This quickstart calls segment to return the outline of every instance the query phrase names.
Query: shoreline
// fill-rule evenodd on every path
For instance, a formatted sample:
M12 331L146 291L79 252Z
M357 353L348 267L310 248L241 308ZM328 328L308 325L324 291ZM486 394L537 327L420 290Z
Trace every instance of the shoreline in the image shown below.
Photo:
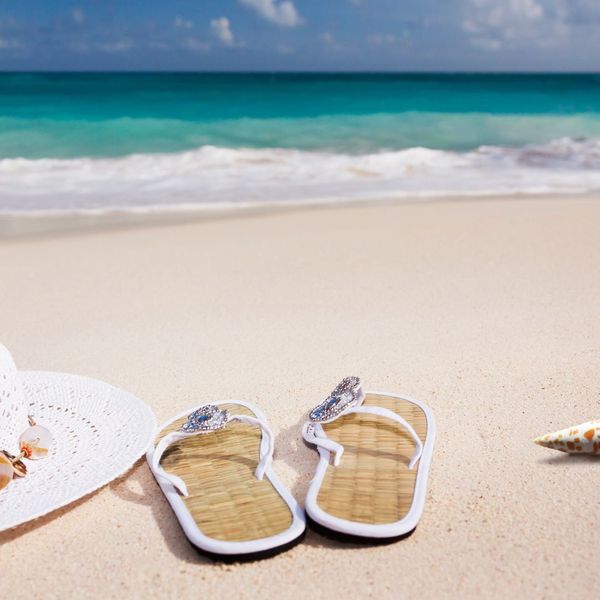
M600 192L581 192L583 193L497 194L452 195L400 197L395 196L345 200L329 200L227 204L184 204L177 206L163 206L146 209L130 208L109 210L63 211L35 211L16 213L0 213L0 243L4 240L111 230L135 229L150 226L164 226L274 214L315 210L335 210L339 208L382 206L424 205L469 202L498 202L541 201L571 199L600 199Z

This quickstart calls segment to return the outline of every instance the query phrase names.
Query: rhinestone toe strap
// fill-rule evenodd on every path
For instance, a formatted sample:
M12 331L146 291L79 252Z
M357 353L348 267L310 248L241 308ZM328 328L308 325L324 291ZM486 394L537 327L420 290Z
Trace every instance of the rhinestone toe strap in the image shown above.
M321 423L330 423L344 415L351 414L370 414L387 418L401 425L409 434L415 443L415 449L408 466L411 470L420 458L423 448L422 442L412 426L401 416L386 408L362 405L365 397L360 380L356 377L348 377L343 380L325 400L309 413L309 420L304 424L302 432L304 439L309 443L315 445L320 449L334 454L334 466L339 466L345 448L340 444L328 438Z
M188 496L187 487L181 478L166 472L160 464L160 460L169 446L186 438L198 435L205 435L223 428L232 421L237 421L259 427L263 435L260 447L260 458L255 473L256 478L261 480L272 462L274 449L274 436L267 424L260 419L246 415L231 415L227 410L220 410L216 405L204 405L197 409L188 416L186 423L177 430L166 435L158 443L152 455L151 467L155 475L162 480L172 484L183 496Z
M309 417L310 421L314 423L327 423L333 421L353 408L360 405L364 400L364 394L361 382L358 377L345 377L336 387L328 397L310 412Z
M180 427L180 431L186 433L205 433L223 428L227 423L230 417L228 410L221 410L215 405L208 404L201 407L196 410L189 415L185 424Z

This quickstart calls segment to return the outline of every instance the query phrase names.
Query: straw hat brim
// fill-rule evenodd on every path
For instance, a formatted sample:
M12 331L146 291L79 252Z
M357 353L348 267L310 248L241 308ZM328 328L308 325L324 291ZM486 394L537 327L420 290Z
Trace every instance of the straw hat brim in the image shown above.
M80 376L53 372L21 371L19 374L28 411L38 423L51 431L54 441L48 457L37 461L27 461L28 475L23 478L17 478L0 493L0 531L14 527L65 506L89 494L123 474L143 455L152 441L156 425L154 415L148 406L132 394L100 381ZM5 448L14 453L17 449L17 439L14 448Z

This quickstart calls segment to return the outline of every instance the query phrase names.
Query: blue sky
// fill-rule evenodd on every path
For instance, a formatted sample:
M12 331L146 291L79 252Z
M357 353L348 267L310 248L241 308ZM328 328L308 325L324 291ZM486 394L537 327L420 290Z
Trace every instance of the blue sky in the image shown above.
M169 0L0 0L0 69L69 70L451 70L519 70L600 71L600 0Z

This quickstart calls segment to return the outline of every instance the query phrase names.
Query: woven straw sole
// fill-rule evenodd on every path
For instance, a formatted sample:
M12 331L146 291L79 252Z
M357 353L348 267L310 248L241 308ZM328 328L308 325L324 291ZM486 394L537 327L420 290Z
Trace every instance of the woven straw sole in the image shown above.
M288 530L292 524L293 516L289 507L266 477L260 481L256 479L254 472L259 460L261 434L259 428L233 421L221 430L188 438L174 444L168 448L161 460L162 469L183 479L190 495L182 500L201 532L208 537L225 542L243 542L257 540L276 535ZM235 414L256 415L248 408L235 404L224 403L218 406ZM183 416L158 433L157 439L178 428L187 420Z
M409 434L399 425L384 417L362 414L349 414L323 427L329 438L343 445L344 453L339 467L328 466L317 496L317 503L322 510L337 518L370 525L383 525L398 522L406 516L412 506L419 463L412 469L408 469L408 463L415 449L415 445ZM427 418L425 412L417 405L409 401L381 394L367 394L364 404L386 408L398 414L411 424L420 438L425 441L427 434Z

